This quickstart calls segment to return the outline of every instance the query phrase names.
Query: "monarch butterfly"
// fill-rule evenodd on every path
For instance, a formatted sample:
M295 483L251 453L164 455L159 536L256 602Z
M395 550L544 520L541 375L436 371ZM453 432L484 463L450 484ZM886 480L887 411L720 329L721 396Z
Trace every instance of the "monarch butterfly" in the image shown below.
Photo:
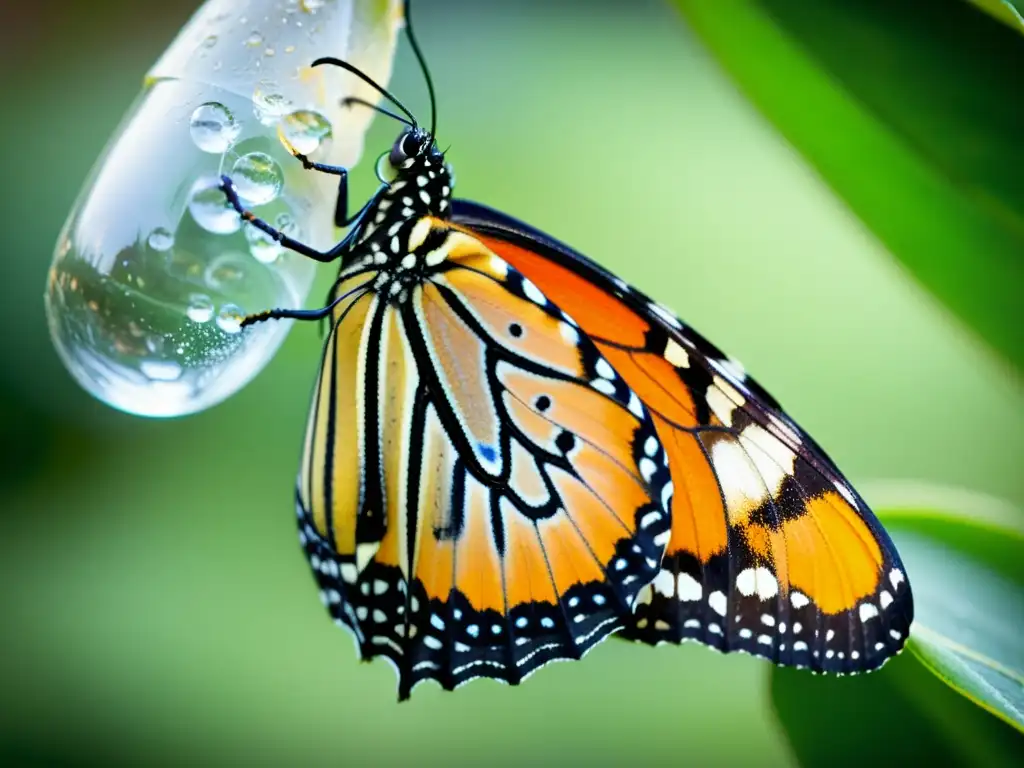
M353 66L329 57L313 62L345 69L375 88L402 113L351 98L405 124L390 151L377 163L382 185L358 213L347 216L347 169L313 162L293 149L305 168L340 176L335 222L352 228L337 246L322 253L278 231L246 209L226 176L221 187L241 217L285 246L317 261L342 263L326 307L318 310L276 309L247 317L243 325L278 318L331 320L308 424L296 495L299 537L333 620L354 633L361 658L386 657L397 668L400 700L427 678L450 690L478 676L516 684L550 661L579 658L612 633L649 644L697 641L724 651L742 651L817 672L850 673L875 669L904 646L912 619L912 595L899 555L876 518L823 451L743 369L664 307L559 241L488 207L452 198L453 174L437 144L433 83L410 25L408 39L426 78L432 113L428 131L395 96Z

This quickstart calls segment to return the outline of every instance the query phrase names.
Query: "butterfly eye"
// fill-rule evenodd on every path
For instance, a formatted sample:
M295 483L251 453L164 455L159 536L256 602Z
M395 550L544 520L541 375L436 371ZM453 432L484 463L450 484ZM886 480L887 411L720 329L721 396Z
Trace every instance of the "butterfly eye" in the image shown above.
M402 166L408 159L417 156L421 150L425 136L421 130L412 129L405 132L398 138L393 146L389 156L391 164L397 168Z

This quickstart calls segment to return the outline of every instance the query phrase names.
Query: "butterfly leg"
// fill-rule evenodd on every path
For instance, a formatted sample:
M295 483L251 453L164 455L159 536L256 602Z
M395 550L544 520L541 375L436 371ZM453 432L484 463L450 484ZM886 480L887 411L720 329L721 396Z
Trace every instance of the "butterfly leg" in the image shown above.
M339 184L336 202L334 220L335 226L341 228L349 226L360 217L367 208L367 204L351 217L348 216L348 168L324 164L312 161L303 153L293 151L293 155L301 162L306 170L314 170L339 177Z
M348 237L326 252L319 251L285 234L264 221L244 207L229 176L221 176L221 189L231 205L243 219L272 238L286 248L321 263L329 263L334 261L344 252L348 249L349 242Z
M307 321L319 321L329 316L331 312L343 299L348 298L348 293L338 297L325 307L313 310L289 309L276 309L268 310L246 316L241 322L242 328L261 322L274 319L291 319Z

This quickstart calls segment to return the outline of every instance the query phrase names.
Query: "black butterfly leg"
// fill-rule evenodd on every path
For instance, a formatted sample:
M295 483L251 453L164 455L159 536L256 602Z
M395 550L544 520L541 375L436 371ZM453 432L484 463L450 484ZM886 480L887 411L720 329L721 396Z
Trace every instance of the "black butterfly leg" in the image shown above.
M321 263L329 263L334 261L348 248L348 238L343 240L328 251L322 252L286 235L261 219L243 206L231 180L228 176L222 176L220 187L231 205L243 219L272 238L286 248Z
M304 154L297 152L292 153L301 162L306 170L312 170L339 177L339 184L335 210L334 221L336 227L341 228L349 226L364 213L369 204L364 205L354 216L348 217L348 169L343 167L324 164L312 161Z
M333 262L348 250L352 233L328 251L322 252L288 236L270 225L245 208L238 195L229 176L222 176L221 189L232 206L244 220L265 233L286 248L321 263ZM329 315L340 298L322 308L315 310L285 309L274 309L246 316L241 323L242 327L273 319L321 320Z
M244 327L268 320L277 319L291 319L309 321L320 321L327 317L331 312L343 299L348 298L348 293L339 297L323 308L312 310L286 309L272 309L246 316L241 322L241 326Z

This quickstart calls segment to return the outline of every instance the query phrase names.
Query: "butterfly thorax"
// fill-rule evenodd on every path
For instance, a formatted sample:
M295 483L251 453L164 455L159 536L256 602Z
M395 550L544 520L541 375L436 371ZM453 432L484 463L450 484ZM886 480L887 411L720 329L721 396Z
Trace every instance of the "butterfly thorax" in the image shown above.
M446 229L437 225L449 217L453 178L443 155L432 142L429 148L407 156L400 149L403 143L409 145L408 132L399 138L387 161L394 178L379 191L357 223L351 249L343 261L342 276L351 271L373 267L377 273L373 281L373 290L395 302L405 301L412 285L423 281L444 259L442 245Z

